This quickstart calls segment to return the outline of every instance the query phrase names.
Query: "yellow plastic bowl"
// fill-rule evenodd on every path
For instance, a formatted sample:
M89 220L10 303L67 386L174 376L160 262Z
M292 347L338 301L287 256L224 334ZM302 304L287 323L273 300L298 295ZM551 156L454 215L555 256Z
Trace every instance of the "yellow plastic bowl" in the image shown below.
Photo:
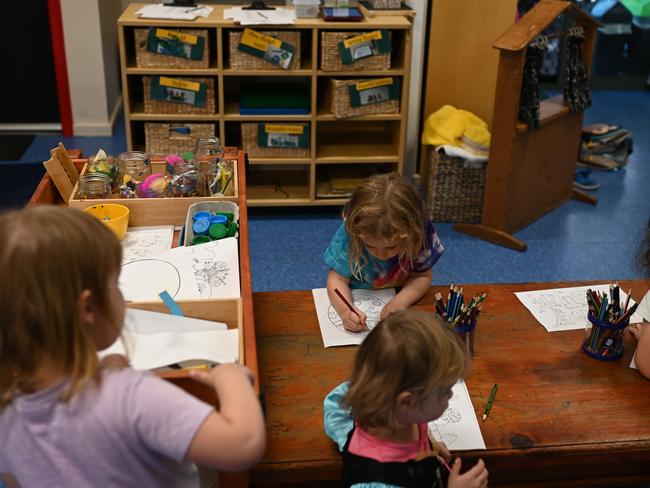
M120 241L124 238L128 226L129 218L129 208L125 206L117 204L101 204L85 208L84 211L94 216L108 226L117 236Z

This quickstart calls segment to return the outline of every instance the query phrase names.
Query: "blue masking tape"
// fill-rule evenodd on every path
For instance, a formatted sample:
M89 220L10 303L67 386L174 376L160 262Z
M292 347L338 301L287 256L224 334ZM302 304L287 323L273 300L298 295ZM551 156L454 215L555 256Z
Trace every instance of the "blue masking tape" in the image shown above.
M167 307L173 316L174 315L179 316L183 316L183 313L179 306L166 290L158 294L163 302Z

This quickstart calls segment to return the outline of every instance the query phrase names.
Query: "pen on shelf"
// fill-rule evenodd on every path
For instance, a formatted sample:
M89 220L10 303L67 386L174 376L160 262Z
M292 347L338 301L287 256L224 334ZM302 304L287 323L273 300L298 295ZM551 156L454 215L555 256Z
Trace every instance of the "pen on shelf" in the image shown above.
M360 318L362 318L361 317L354 308L346 299L341 293L338 289L335 288L335 292L338 296L349 309L351 311Z
M487 404L484 413L481 420L485 421L489 413L494 399L498 389L498 383L495 383L493 387Z
M257 12L259 16L260 16L265 19L268 19L268 17L260 12Z

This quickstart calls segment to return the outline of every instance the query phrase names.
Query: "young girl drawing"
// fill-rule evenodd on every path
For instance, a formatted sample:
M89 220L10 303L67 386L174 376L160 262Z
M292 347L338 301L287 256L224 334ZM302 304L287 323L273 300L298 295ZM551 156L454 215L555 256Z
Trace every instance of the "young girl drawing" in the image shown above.
M635 363L640 373L650 380L650 328L647 321L650 321L650 290L642 299L637 310L645 320L642 324L630 324L628 328L638 341L635 356ZM638 256L639 263L646 275L650 275L650 219L647 224L645 237L639 249Z
M409 487L439 488L443 486L439 457L446 463L452 457L444 444L430 441L427 432L427 423L441 416L446 409L452 394L451 389L457 380L464 377L469 367L469 358L454 331L430 314L411 309L395 313L380 322L368 335L357 351L350 380L338 386L328 394L324 402L324 424L327 435L337 444L343 455L343 486L356 488ZM451 488L475 488L487 486L488 473L482 460L461 475L461 461L457 458L452 466L447 485Z
M413 185L397 173L370 176L360 183L343 209L344 221L338 229L324 255L325 260L330 269L326 280L329 299L341 318L345 329L351 331L366 330L366 316L358 309L351 310L335 292L336 288L349 303L353 303L350 288L365 288L374 289L396 287L401 288L394 298L382 309L381 318L408 307L422 298L431 285L432 275L431 268L438 260L444 249L431 222L425 219L422 199Z
M109 346L120 334L126 307L118 286L122 250L116 236L101 221L79 211L55 206L43 206L0 215L0 372L0 437L4 446L0 451L0 477L9 486L199 486L195 463L224 470L245 470L260 459L265 447L264 421L247 368L233 364L219 366L208 372L193 371L193 378L215 389L220 401L219 411L150 373L130 370L121 355L99 364L96 352Z

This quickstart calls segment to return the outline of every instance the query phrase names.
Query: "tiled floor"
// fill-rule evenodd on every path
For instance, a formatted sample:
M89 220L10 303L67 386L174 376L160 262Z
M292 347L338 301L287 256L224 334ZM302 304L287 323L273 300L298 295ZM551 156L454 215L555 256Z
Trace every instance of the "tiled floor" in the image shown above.
M602 91L594 93L594 104L587 112L586 123L603 122L621 125L633 131L635 150L626 169L615 173L594 172L591 177L602 185L595 193L600 198L596 207L571 201L520 231L516 236L528 243L528 250L522 254L454 232L449 224L436 225L447 251L434 268L433 282L439 284L457 283L545 281L590 279L607 280L641 277L641 271L635 267L635 253L650 214L650 160L650 132L647 127L650 111L650 91ZM321 256L340 222L339 208L303 208L288 209L250 209L250 230L253 285L254 291L305 289L324 286L327 271ZM19 163L41 162L47 158L49 149L61 140L68 147L81 148L86 155L94 153L100 147L114 155L125 149L124 125L120 122L114 137L62 138L57 135L38 135Z

